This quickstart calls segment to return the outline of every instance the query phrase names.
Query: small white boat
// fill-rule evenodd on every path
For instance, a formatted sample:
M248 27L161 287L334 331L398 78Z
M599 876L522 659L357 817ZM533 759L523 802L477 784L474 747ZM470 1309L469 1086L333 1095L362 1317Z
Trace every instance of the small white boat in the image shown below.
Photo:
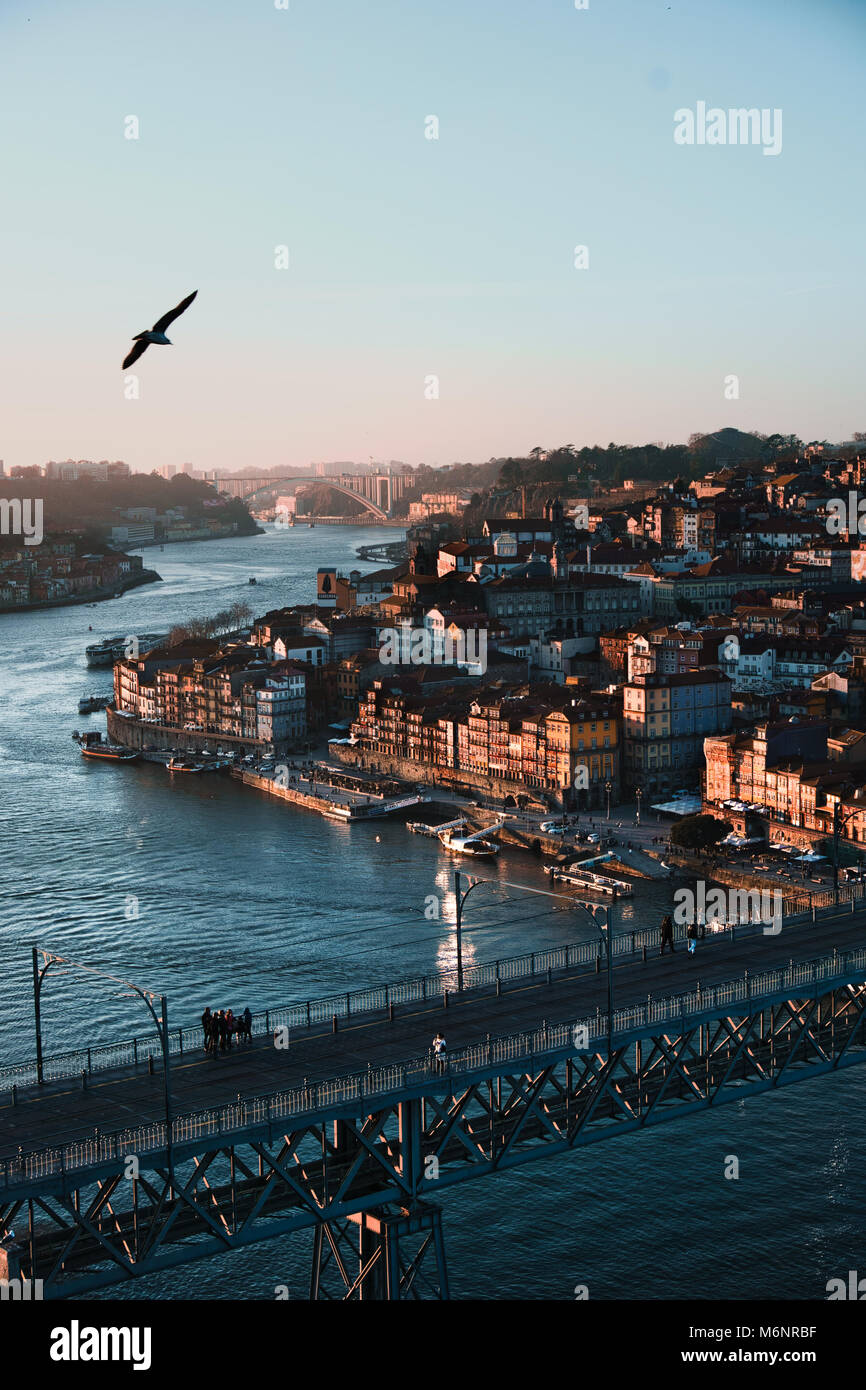
M461 835L449 827L444 828L439 835L440 842L446 849L473 857L493 857L499 853L501 847L494 841L486 838L506 822L500 821L494 825L468 835Z

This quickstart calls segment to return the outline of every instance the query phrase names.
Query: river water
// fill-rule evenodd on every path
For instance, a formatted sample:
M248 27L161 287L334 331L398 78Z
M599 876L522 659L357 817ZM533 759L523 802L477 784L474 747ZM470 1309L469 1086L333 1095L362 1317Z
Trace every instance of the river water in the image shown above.
M168 995L172 1024L194 1022L204 1006L258 1009L454 965L448 917L452 862L434 841L409 834L400 822L346 827L218 778L171 778L158 764L100 765L81 759L72 730L104 726L104 715L78 716L78 698L111 690L111 673L86 669L84 647L104 636L164 630L190 617L211 615L241 598L259 611L313 599L316 567L375 569L356 560L356 545L398 538L393 528L266 528L266 535L147 549L143 555L164 581L97 605L0 616L0 826L3 886L0 1056L4 1062L34 1055L30 949L34 941ZM635 1135L441 1193L453 1297L571 1299L576 1285L588 1285L590 1298L822 1298L827 1280L866 1266L863 1168L866 1149L866 1076L858 1069ZM311 1237L302 1235L136 1282L111 1297L271 1298L278 1284L302 1299L308 1286ZM473 894L463 959L484 961L585 937L593 929L543 899L494 887ZM75 973L50 978L43 997L45 1052L144 1033L147 1020L141 1005L94 978ZM514 850L484 868L484 875L540 887L548 882L539 861ZM647 884L622 910L620 928L656 921L671 901L668 887ZM723 1177L729 1155L739 1157L739 1179ZM442 922L428 920L433 894L443 903Z

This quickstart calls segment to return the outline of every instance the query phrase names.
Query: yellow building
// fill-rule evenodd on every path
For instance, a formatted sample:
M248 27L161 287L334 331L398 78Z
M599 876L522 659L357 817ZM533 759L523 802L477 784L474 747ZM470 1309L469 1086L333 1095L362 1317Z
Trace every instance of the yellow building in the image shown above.
M620 783L619 750L619 717L613 706L579 705L568 706L547 714L545 721L547 752L547 783L562 789L572 788L574 794L572 800L577 807L601 806L605 803L606 793L605 784L610 781L612 803L619 801Z

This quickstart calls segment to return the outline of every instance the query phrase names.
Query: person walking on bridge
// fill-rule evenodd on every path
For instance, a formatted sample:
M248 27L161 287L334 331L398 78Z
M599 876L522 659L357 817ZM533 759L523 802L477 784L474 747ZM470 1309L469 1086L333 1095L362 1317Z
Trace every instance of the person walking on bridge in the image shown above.
M201 1023L203 1031L203 1043L205 1052L209 1051L210 1047L213 1020L209 1007L206 1007L201 1017Z
M447 1047L446 1042L441 1032L437 1032L432 1044L434 1062L434 1066L440 1071L445 1069L447 1058Z
M673 922L670 914L666 914L663 918L661 924L661 948L660 955L664 955L666 946L669 946L672 953L676 952L673 939Z

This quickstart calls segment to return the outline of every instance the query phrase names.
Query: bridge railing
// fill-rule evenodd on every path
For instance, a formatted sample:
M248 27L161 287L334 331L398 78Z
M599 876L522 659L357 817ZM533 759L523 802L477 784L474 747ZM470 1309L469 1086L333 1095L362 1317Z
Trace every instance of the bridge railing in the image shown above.
M428 1054L366 1070L179 1116L171 1124L171 1144L180 1145L236 1134L254 1127L370 1098L397 1097L411 1087L514 1062L530 1064L566 1049L578 1054L603 1048L607 1033L607 1015L599 1010L594 1016L543 1024L535 1029L484 1040L449 1055L444 1064ZM773 970L750 973L713 986L635 1004L613 1011L612 1035L616 1038L669 1023L682 1026L692 1017L705 1015L743 1003L750 1010L766 999L846 978L856 974L866 981L866 948L826 955ZM0 1158L0 1187L8 1188L48 1176L75 1172L102 1164L165 1149L168 1129L164 1122L155 1122L58 1146Z
M314 1000L292 1003L253 1014L252 1035L265 1037L279 1027L294 1031L331 1023L335 1016L341 1022L363 1014L386 1012L391 1007L432 1001L458 992L458 973L454 969L411 979L334 994ZM594 964L604 948L599 937L465 967L463 977L464 992L485 989ZM54 1054L43 1059L43 1080L50 1081L147 1062L161 1060L161 1046L155 1032L141 1037ZM649 927L615 934L612 938L612 957L617 960L628 960L660 947L660 927ZM0 1091L37 1085L37 1063L32 1059L0 1068ZM171 1057L203 1049L204 1036L200 1024L170 1029L169 1050ZM724 932L711 932L715 936L761 935L765 925L741 913L739 921L727 923ZM838 909L833 904L810 912L787 912L788 924L831 916ZM674 925L674 940L685 941L687 929L685 925ZM853 899L845 906L852 911L857 907Z

